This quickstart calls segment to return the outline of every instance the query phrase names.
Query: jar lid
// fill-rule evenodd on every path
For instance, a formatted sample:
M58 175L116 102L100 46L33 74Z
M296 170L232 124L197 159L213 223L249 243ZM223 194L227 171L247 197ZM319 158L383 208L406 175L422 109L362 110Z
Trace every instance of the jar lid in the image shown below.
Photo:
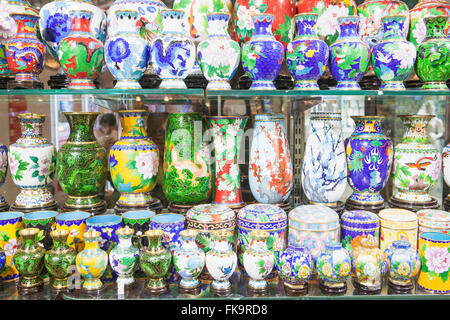
M344 212L341 217L342 228L348 227L349 228L364 230L369 230L374 229L379 227L379 220L378 216L374 213L368 211L362 210L351 210L353 211Z
M250 222L264 223L267 222L278 222L282 221L287 220L287 216L285 211L279 207L275 205L269 204L251 204L246 206L239 211L237 216L238 220Z
M396 229L406 229L417 228L418 225L417 216L414 212L408 210L395 208L390 208L388 209L384 209L379 212L380 223L382 227L386 227Z
M339 216L335 211L328 207L321 205L302 205L304 206L299 206L292 210L289 214L289 227L300 230L328 230L335 229L339 227Z
M424 209L426 210L421 210L417 212L418 221L419 225L431 228L442 229L450 229L450 213L442 210L430 209Z
M233 220L235 219L235 214L233 210L226 205L216 204L202 204L193 207L187 211L186 215L186 219L203 223L216 223Z

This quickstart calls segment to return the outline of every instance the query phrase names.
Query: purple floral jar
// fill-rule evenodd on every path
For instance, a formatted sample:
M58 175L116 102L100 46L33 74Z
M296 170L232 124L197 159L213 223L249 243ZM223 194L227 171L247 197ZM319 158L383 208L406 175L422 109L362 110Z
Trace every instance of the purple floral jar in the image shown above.
M359 247L361 240L369 236L373 236L377 244L379 244L379 230L380 224L378 216L374 213L368 211L358 210L344 212L341 218L341 225L342 245L350 254L355 248Z

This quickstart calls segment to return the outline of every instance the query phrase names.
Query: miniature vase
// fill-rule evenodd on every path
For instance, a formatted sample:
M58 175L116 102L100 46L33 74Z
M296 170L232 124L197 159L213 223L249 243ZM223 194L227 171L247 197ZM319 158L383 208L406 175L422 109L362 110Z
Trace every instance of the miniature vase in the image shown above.
M329 49L327 45L324 41L320 40L315 29L318 17L317 14L304 13L296 15L295 19L297 26L297 34L292 42L287 45L286 52L286 62L291 74L295 81L294 90L320 90L317 82L323 74L327 66L329 57Z
M420 80L424 82L422 89L445 90L449 89L445 82L450 78L450 61L449 57L450 51L450 39L447 38L444 32L445 26L449 24L449 16L436 16L423 18L427 27L427 35L423 42L417 47L417 62L415 68L415 70Z
M207 146L203 141L204 133L206 130L206 123L203 122L203 113L171 113L168 118L167 123L162 180L162 188L167 200L173 204L184 206L194 205L207 202L212 192L212 181L211 170Z
M17 33L6 42L5 47L6 56L10 70L15 74L15 78L14 83L19 85L22 84L26 87L31 88L42 88L42 84L39 79L39 74L43 71L46 54L46 49L44 44L36 37L35 30L36 23L40 17L31 13L13 14L10 15L15 21L17 25Z
M254 127L249 162L249 173L248 173L250 189L255 200L260 203L271 204L279 204L285 202L289 197L293 187L293 169L292 164L283 114L256 114L254 117Z
M326 242L324 251L322 251L317 260L317 267L318 277L320 280L320 288L323 293L342 294L347 291L347 286L346 282L350 276L351 268L351 257L347 250L343 248L341 243L336 241Z
M0 214L0 233L3 235L0 239L0 249L3 250L6 256L5 266L0 275L0 279L4 281L8 281L15 280L19 278L19 274L13 260L14 255L19 247L21 246L21 239L19 236L19 231L23 228L23 224L22 220L23 212L10 212L4 212Z
M240 174L238 162L240 151L241 140L248 117L246 116L207 116L206 118L210 126L213 130L212 134L214 140L215 162L215 182L214 203L227 205L233 208L241 208L244 203L242 197L240 182Z
M99 242L101 238L101 233L98 231L89 231L82 234L85 242L85 249L76 255L76 266L78 271L84 279L82 288L86 290L98 290L102 288L103 284L100 279L107 267L108 263L108 256L106 252L99 248Z
M203 74L208 81L207 90L232 90L229 82L233 77L240 63L240 53L241 49L238 43L230 38L228 31L228 26L230 15L226 13L213 13L207 15L208 25L208 37L198 45L197 50L198 60Z
M266 241L269 236L269 233L263 230L253 230L250 235L251 239L249 248L243 253L243 265L247 274L248 274L250 278L248 286L251 290L258 291L267 289L267 283L266 279L274 267L275 260L273 252L268 249Z
M330 47L330 69L334 79L338 82L336 89L339 90L359 90L361 89L358 83L362 78L367 70L369 65L370 54L370 50L366 43L362 41L358 33L359 17L357 16L346 16L338 19L340 30L339 38Z
M189 74L194 65L196 50L194 43L186 34L183 24L184 11L166 9L161 11L161 15L163 20L163 31L152 41L151 48L151 62L157 74L163 80L158 88L165 89L187 89L184 80Z
M117 282L118 286L122 285L129 285L135 282L133 275L136 270L138 266L139 260L139 249L133 246L132 241L132 237L134 234L134 229L126 227L124 228L120 228L116 230L116 234L118 238L118 242L117 246L112 249L109 254L109 262L113 271L118 275Z
M108 38L105 44L105 62L109 70L117 81L114 89L142 89L138 81L146 70L148 66L150 50L148 42L143 38L139 34L142 23L138 20L139 14L137 11L127 10L115 11L116 19L120 23L116 33Z
M385 136L382 130L382 123L386 117L376 116L351 116L355 123L355 129L352 134L345 142L348 176L348 181L353 190L352 195L347 199L347 203L368 208L384 208L384 199L379 193L385 186L388 180L393 160L393 145L391 139Z
M13 182L20 188L20 192L16 198L14 205L14 210L31 209L36 210L46 208L51 210L56 208L56 204L53 196L47 186L52 182L55 171L56 155L55 147L42 135L43 129L43 125L46 116L43 114L25 113L17 116L20 122L22 134L20 138L13 144L9 146L8 158L9 166Z
M273 82L277 77L280 71L284 57L284 48L280 41L276 40L271 30L274 19L274 15L270 14L261 14L252 16L253 21L255 25L255 32L250 41L242 45L242 62L245 73L249 76L252 81L251 90L276 90L275 86Z
M375 74L381 81L380 90L406 90L403 83L410 75L413 70L414 64L416 60L416 50L413 44L405 40L404 27L407 21L407 16L399 16L387 16L382 18L384 32L382 40L372 48L371 57L371 63L374 69Z
M70 134L65 144L61 146L57 154L57 166L58 180L62 189L68 196L64 206L67 210L84 210L94 213L103 213L106 209L104 201L99 198L99 194L106 182L107 174L107 159L106 150L98 143L94 134L94 125L99 112L66 112L64 114L70 126Z
M59 214L57 211L36 211L24 214L22 218L24 228L38 228L39 232L37 238L37 244L47 250L51 249L52 240L50 234L55 227L56 216Z
M231 277L235 270L237 265L237 255L232 249L229 239L232 234L231 232L222 230L223 231L214 231L213 236L214 240L211 246L211 250L206 253L206 259L205 261L207 270L214 280L211 284L212 288L217 291L226 291L231 289L231 284L228 279Z
M166 291L167 286L165 281L165 277L168 272L171 265L172 256L168 249L164 248L162 242L164 231L159 229L149 230L143 235L148 238L148 247L141 252L140 257L140 264L141 268L145 273L149 279L148 283L146 287L149 290L153 292L161 292Z
M53 240L53 246L50 250L46 251L44 261L45 267L53 279L52 287L58 290L63 290L68 288L69 284L68 278L74 270L72 269L76 262L76 250L73 248L68 246L67 241L69 234L68 230L63 229L61 230L53 230L50 234Z
M310 133L307 139L306 143L302 169L302 186L306 196L312 204L321 204L334 207L345 192L347 175L345 151L342 133L341 115L340 112L313 112L310 118Z
M275 253L275 263L278 274L284 285L285 291L289 292L294 291L292 292L306 293L308 290L308 282L312 274L314 267L314 261L311 255L303 245L297 245L291 242L286 249Z
M173 262L176 270L182 278L178 286L183 289L194 289L201 285L198 278L205 264L205 252L197 246L196 241L197 231L191 230L184 230L180 232L180 236L182 239L182 244L180 248L175 250L173 254Z
M440 176L441 168L441 155L428 138L426 129L428 122L435 116L429 115L404 115L399 116L404 124L404 133L401 142L395 146L394 150L393 179L394 186L399 190L392 198L403 203L409 203L421 205L436 201L428 193L431 187L436 183ZM414 149L414 152L409 151Z
M21 278L19 286L25 289L30 289L43 285L43 280L39 277L44 268L44 260L45 250L37 245L37 237L40 229L35 228L26 228L19 231L19 234L23 240L22 248L17 249L13 258L13 262L19 273Z
M8 168L8 148L5 144L0 144L0 187L3 185L6 179ZM2 194L0 194L0 212L6 211L10 208L6 200Z
M388 274L389 286L397 289L397 292L407 292L413 288L414 277L420 272L421 262L419 255L415 249L411 248L411 244L409 242L402 240L395 240L389 247L384 250L384 253L389 261L390 268Z
M58 55L59 61L66 75L70 80L69 89L95 89L94 81L100 73L104 58L104 50L102 42L94 37L90 30L90 26L93 15L92 11L73 10L69 12L72 19L72 29L68 36L62 39L58 47Z
M156 185L159 165L159 151L157 146L149 137L145 128L149 112L146 110L120 110L119 114L122 126L122 132L121 137L111 148L109 154L109 164L112 181L116 189L120 192L120 197L115 204L127 208L139 207L144 208L149 206L153 200L150 193Z

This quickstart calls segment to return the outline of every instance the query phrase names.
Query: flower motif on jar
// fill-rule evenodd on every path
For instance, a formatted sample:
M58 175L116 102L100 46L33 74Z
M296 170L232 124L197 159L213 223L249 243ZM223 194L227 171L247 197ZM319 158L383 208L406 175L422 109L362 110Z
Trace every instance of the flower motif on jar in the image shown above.
M351 270L350 264L346 263L342 263L339 269L339 275L343 277L346 277L350 272L350 268Z
M449 272L450 268L450 254L447 248L432 247L428 247L425 251L425 263L429 271L432 271L438 274L442 277Z
M311 274L310 269L308 266L304 265L302 265L299 270L298 272L298 276L302 279L306 279L309 278Z

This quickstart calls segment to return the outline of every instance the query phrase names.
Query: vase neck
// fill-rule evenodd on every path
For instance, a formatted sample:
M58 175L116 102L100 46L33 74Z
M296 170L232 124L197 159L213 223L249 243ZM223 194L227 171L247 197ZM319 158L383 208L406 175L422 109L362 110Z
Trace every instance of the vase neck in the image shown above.
M154 252L154 251L158 251L162 249L162 237L158 235L159 236L152 236L148 237L148 250Z
M353 16L349 17L347 17L339 18L338 21L340 28L339 40L342 40L352 38L357 38L359 39L358 31L359 17Z
M422 144L426 143L430 143L429 138L428 140L426 128L428 123L430 119L429 117L403 117L402 120L405 128L403 137L402 138L402 143L418 143Z
M195 237L181 237L182 239L182 244L181 246L182 250L187 251L192 251L197 249L198 247L195 240L197 238Z
M40 16L36 16L24 14L15 14L11 16L17 24L17 35L28 37L35 37L35 26Z
M208 37L227 37L229 36L228 31L228 25L230 17L229 14L211 14L207 16L208 24L207 33L208 31Z
M98 113L93 112L91 113L66 113L65 115L69 123L70 129L70 134L67 141L72 142L95 142L96 140L94 133L94 126Z
M445 34L445 27L447 23L448 19L448 17L444 16L439 16L437 17L426 17L424 20L426 24L427 33L426 38L427 39L445 39L447 38Z
M251 247L253 251L258 252L264 252L268 250L267 248L266 239L256 239L252 238L250 243L250 247Z
M23 240L23 249L26 251L32 250L36 248L36 246L37 234L28 234L30 235L26 235L22 236Z
M184 12L176 10L165 10L161 12L163 29L161 34L181 34L181 35L185 33L185 31L183 27L183 22Z
M376 119L368 119L354 118L355 124L356 125L355 129L355 133L362 133L366 134L368 133L379 134L383 134L383 132L381 126L384 119L374 118Z
M72 21L72 27L71 34L90 34L90 25L93 14L91 12L83 11L74 11L71 13Z
M404 39L403 30L406 19L406 16L388 16L382 18L383 29L383 31L384 29L383 40L400 40Z
M149 115L148 111L135 111L129 110L131 111L121 112L119 114L122 126L122 130L121 139L139 139L148 138L147 132L145 128L145 124L147 123L148 115Z
M302 15L296 17L297 28L297 32L296 39L311 38L315 38L317 37L317 33L315 29L315 27L317 20L317 15Z
M60 236L58 237L54 237L53 240L53 249L60 251L64 250L64 249L68 248L67 241L67 237L69 236Z
M44 118L34 119L25 118L21 118L19 119L21 128L22 136L22 137L27 138L35 138L42 137L43 125L43 124L45 120L45 116Z
M213 247L216 252L222 252L220 253L226 252L230 250L230 246L229 243L227 239L217 239L213 241L212 249Z
M85 239L85 246L84 250L88 250L94 251L92 250L97 250L101 247L99 247L99 243L100 237L96 237L96 238Z
M132 247L132 235L130 234L128 235L119 235L118 237L118 241L119 241L117 246L121 249L128 249Z
M272 26L274 19L275 18L271 15L256 15L252 17L254 24L255 29L254 34L252 38L252 40L257 40L258 38L262 38L266 39L268 38L272 39L276 39L275 38L272 31Z
M140 27L141 27L138 22L140 22L139 17L139 13L136 11L132 11L125 10L121 11L116 11L115 14L116 18L118 22L119 29L117 33L118 35L123 34L139 34Z

